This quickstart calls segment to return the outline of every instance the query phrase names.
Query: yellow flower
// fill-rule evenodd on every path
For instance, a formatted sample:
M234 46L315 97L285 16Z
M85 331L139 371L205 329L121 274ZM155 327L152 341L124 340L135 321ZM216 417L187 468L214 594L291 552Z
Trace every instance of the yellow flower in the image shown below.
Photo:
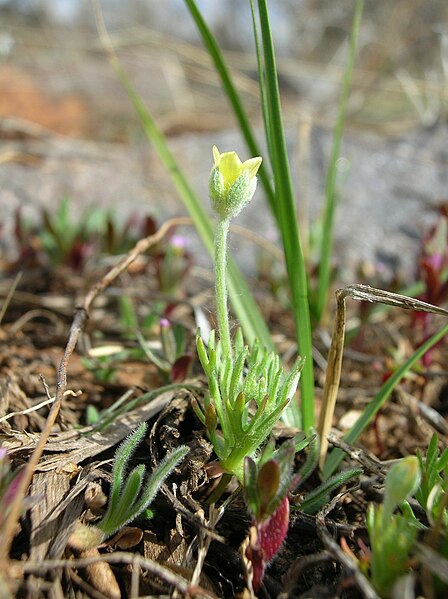
M257 180L256 175L263 159L259 157L252 158L242 163L236 152L226 152L221 155L216 146L213 146L214 165L211 171L209 183L209 190L211 202L214 209L220 218L227 219L235 217L251 199L255 192Z

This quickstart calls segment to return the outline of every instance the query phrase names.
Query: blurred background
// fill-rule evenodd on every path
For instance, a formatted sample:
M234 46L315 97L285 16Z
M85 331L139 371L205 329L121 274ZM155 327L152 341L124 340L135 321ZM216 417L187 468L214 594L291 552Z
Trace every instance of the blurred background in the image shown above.
M185 212L154 151L147 142L131 104L113 72L98 39L91 0L0 0L0 205L2 212L2 241L5 245L12 226L11 216L19 205L31 215L37 206L56 207L63 197L70 196L75 213L93 205L113 209L119 214L137 210L154 215L158 221ZM448 6L446 0L366 0L338 175L339 206L337 215L336 250L344 277L351 279L360 260L411 273L418 240L424 228L437 217L434 208L448 197L448 155L447 132L448 83ZM247 156L228 104L183 0L101 0L102 11L113 44L129 76L169 140L171 148L207 204L207 180L212 161L211 146L215 143L221 151L234 149ZM283 107L299 211L304 219L319 217L343 70L346 63L354 0L271 0L269 5L278 60ZM257 71L249 3L242 0L204 0L196 2L224 51L243 101L262 140ZM268 210L261 210L264 200L259 196L240 221L275 241L275 231Z

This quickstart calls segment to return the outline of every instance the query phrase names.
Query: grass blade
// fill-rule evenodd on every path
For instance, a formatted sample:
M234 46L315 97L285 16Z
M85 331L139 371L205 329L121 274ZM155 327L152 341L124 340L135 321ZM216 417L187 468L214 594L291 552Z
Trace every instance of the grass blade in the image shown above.
M283 127L278 82L275 57L266 0L259 0L258 5L263 48L265 84L268 109L269 132L267 133L274 176L276 199L278 206L278 219L284 250L289 283L291 289L292 303L300 355L306 358L301 379L301 422L295 407L295 422L305 430L314 426L314 382L310 320L306 270L297 223L294 197Z
M264 65L263 57L255 10L254 0L250 0L252 19L254 40L257 59L258 73L261 106L266 140L266 145L270 154L272 148L269 115L265 78L263 65ZM268 156L272 165L272 155ZM279 227L279 220L277 215L277 222ZM277 207L276 210L278 212Z
M334 131L332 148L325 188L325 204L322 228L322 240L319 258L318 285L315 312L316 319L320 322L328 302L331 270L330 265L333 243L334 216L336 200L336 166L339 155L347 107L359 33L363 7L363 0L357 0L352 25L348 59L344 73L337 120Z

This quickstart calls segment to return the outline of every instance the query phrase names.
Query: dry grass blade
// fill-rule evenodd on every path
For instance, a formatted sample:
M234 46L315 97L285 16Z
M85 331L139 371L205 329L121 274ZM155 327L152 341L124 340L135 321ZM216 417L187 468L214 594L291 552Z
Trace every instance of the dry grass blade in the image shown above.
M211 599L215 599L215 595L198 586L194 586L184 578L170 569L148 558L144 558L140 555L123 552L116 552L109 554L102 554L95 556L77 559L57 560L45 560L38 562L12 562L11 565L15 576L19 576L27 573L40 573L60 568L86 568L96 563L101 562L111 564L126 564L131 565L133 569L137 570L141 569L146 570L155 576L159 577L168 585L172 586L185 596L193 596L198 598Z
M205 532L204 528L200 528L198 535L198 550L197 555L198 555L196 564L191 581L194 586L198 585L201 579L202 568L203 568L205 561L212 539L210 535ZM224 513L224 509L222 507L218 509L213 503L209 508L209 519L206 523L213 531L215 527ZM202 513L201 518L204 522L204 514Z
M386 474L386 470L380 461L375 456L360 448L355 448L336 435L330 432L326 435L328 440L334 447L338 447L340 448L355 461L359 463L365 472L374 474L382 480Z
M85 297L83 302L76 312L69 333L69 337L57 374L56 397L38 442L24 470L7 518L4 524L2 543L0 549L0 572L9 573L7 565L9 552L15 532L16 523L20 515L22 502L40 458L43 452L53 426L58 415L67 385L67 365L76 346L79 336L88 317L91 306L96 297L100 294L144 252L157 243L174 227L192 223L189 217L180 217L169 220L154 234L140 240L98 283L93 286Z
M328 359L321 411L318 426L318 430L321 440L319 466L323 470L328 448L328 441L327 436L331 428L340 382L345 334L346 312L346 298L350 296L354 300L380 303L408 310L422 311L448 317L448 310L433 305L410 297L359 284L352 284L336 291L337 306L331 344Z
M1 324L4 316L7 310L19 282L22 277L23 273L19 272L16 276L9 290L6 298L4 302L0 311L0 326Z

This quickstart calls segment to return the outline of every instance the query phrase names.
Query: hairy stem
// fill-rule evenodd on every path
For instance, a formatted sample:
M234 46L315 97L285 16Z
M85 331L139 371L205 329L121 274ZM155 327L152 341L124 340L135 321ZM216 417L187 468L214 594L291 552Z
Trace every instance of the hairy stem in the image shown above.
M227 300L226 271L227 243L227 237L230 223L229 219L219 219L216 227L215 242L215 288L217 309L219 337L221 341L223 356L232 356Z

